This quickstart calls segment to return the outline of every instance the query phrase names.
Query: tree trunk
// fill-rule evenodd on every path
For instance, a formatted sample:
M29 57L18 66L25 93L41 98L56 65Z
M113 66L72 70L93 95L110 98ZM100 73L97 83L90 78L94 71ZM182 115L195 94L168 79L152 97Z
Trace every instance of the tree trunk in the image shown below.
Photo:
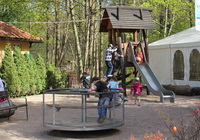
M60 61L59 58L60 53L59 55L60 45L60 24L59 21L60 21L59 17L60 19L59 14L59 2L56 1L55 6L55 21L56 21L55 25L56 37L55 35L56 39L56 40L55 44L56 42L55 47L55 66L57 66L58 67L60 62L58 61Z
M103 51L103 35L101 31L100 33L100 38L99 51L99 58L100 60L98 66L99 64L99 77L103 77L103 63L104 65L103 61L104 63L103 53L104 49ZM101 0L99 1L100 3L100 12L98 13L101 13L101 9L102 5ZM99 17L101 17L101 14L99 14Z
M94 41L95 27L94 22L95 24L94 19L94 14L93 14L96 7L95 6L95 2L92 0L90 0L90 9L89 7L90 11L90 25L89 30L90 34L89 39L89 59L88 64L90 68L91 72L92 77L93 76L95 71L95 69L93 69L94 63L93 64L94 60Z
M168 9L169 8L165 7L165 18L164 31L164 37L168 36L167 35L167 31L168 19Z
M98 26L98 22L96 20L94 27L94 33L95 31L94 36L94 46L93 44L94 48L94 54L93 52L94 56L94 60L93 58L95 69L95 75L98 76L99 76L99 70L98 72L99 67L98 63L99 65L99 57L98 53L99 55L98 50L99 50L98 47L99 49L98 44L98 31L95 29L98 29L97 26Z
M87 8L89 7L89 1L87 0L85 0L85 18L87 21L85 25L85 31L86 35L85 40L85 54L84 63L84 67L89 67L88 60L89 46L89 42L90 30L89 29L90 25L89 10L91 8Z
M168 32L168 36L170 36L173 28L173 26L175 22L175 14L176 13L172 14L172 21L170 25L169 31Z
M46 44L46 63L49 62L49 57L50 59L49 54L50 52L49 51L50 47L49 49L49 37L50 39L49 34L50 32L49 23L45 24L47 25L46 36L47 43ZM47 23L49 21L47 17Z
M72 21L74 33L75 38L76 42L75 41L76 45L75 45L77 57L78 71L78 72L79 78L80 76L83 71L82 59L81 54L80 41L79 43L78 33L75 21L74 8L73 0L69 0L70 6L70 13ZM66 0L66 4L67 2L67 0Z

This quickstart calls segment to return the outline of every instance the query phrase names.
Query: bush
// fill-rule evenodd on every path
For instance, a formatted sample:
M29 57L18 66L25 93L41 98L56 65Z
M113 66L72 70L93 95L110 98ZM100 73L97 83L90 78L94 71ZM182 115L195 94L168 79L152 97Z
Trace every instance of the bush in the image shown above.
M58 68L51 64L50 63L46 66L43 59L39 55L33 58L29 58L28 54L22 55L21 52L19 48L15 48L12 55L12 53L11 46L8 44L5 49L5 55L2 61L1 71L0 74L7 84L7 88L10 93L11 98L12 97L16 97L29 95L38 94L43 90L46 88L64 88L66 85L66 72Z
M47 66L47 80L46 78L47 85L46 83L47 87L46 87L47 89L51 88L55 89L56 88L62 88L66 87L66 73L65 71L60 69L56 67L52 64L48 63Z
M45 89L46 85L46 70L45 65L41 57L37 56L36 60L34 59L29 58L27 54L23 55L20 50L20 49L16 47L13 52L13 55L12 53L11 46L8 44L5 49L5 55L2 61L1 74L2 78L4 79L7 84L7 88L10 93L10 96L13 97L25 96L27 95L38 94L43 90Z

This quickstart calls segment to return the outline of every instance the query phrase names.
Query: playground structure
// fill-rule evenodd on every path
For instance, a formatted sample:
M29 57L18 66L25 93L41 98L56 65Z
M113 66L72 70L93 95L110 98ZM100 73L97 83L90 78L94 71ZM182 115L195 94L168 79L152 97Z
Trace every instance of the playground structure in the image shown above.
M118 53L124 57L121 60L120 66L116 73L118 77L122 80L122 86L125 90L123 91L126 96L126 67L134 67L134 71L135 77L139 71L139 73L142 78L150 91L154 94L160 97L160 101L163 102L165 98L170 99L170 102L174 102L175 94L171 91L166 90L160 84L156 77L151 70L148 64L149 59L148 54L148 48L146 32L145 30L156 28L150 15L151 10L150 8L119 6L111 6L109 7L104 7L104 12L102 21L100 27L100 32L108 32L109 38L109 44L113 44L114 46L118 45ZM95 111L95 116L93 116L94 111L90 111L90 109L95 109L103 107L101 106L97 106L97 101L91 100L87 96L102 94L106 94L101 92L92 93L88 92L88 89L56 89L52 90L48 90L44 91L43 96L43 122L44 126L55 129L59 130L76 131L90 131L110 129L118 127L124 125L124 94L121 103L115 102L117 101L112 101L110 105L106 106L102 106L109 109L109 117L107 117L105 122L101 124L97 123L97 111ZM134 49L138 44L142 44L141 47L144 58L143 62L140 64L137 63L135 59L135 53ZM74 101L76 103L72 106L68 105L67 103L68 96L77 96L80 98L80 102ZM133 40L128 43L122 43L125 39L126 41L124 32L125 33L133 34ZM73 116L73 112L79 108L80 112L81 112L79 116ZM52 98L51 102L46 102L45 96L51 96ZM64 102L60 102L60 100L58 105L57 97L64 99ZM107 92L114 95L120 91L112 92ZM68 111L61 111L65 109ZM63 115L60 114L66 113ZM60 117L64 116L64 118Z
M151 16L150 13L153 10L150 8L139 7L121 6L110 6L108 7L103 7L104 11L103 18L100 27L100 32L108 32L109 44L113 44L114 46L118 46L118 54L125 56L121 60L121 65L118 70L114 74L122 80L122 87L126 90L126 84L129 82L126 82L126 77L130 74L126 74L126 67L134 67L134 71L135 77L139 71L139 73L142 78L147 86L148 90L152 93L160 97L160 101L162 102L166 99L170 99L170 102L174 102L175 94L171 91L165 90L151 70L148 64L149 60L148 44L147 39L146 30L151 29L155 29L155 25ZM134 52L135 47L140 46L137 44L142 44L141 50L142 50L144 57L143 63L139 64L135 61ZM131 35L129 43L126 43L126 34Z
M109 106L97 106L97 98L92 98L92 100L91 101L91 96L97 96L100 94L104 94L106 93L105 92L88 92L88 89L77 89L73 88L75 89L57 89L47 90L43 92L43 122L44 126L54 129L58 130L75 131L92 131L110 129L118 127L123 125L124 123L124 101L119 102L115 101L115 97L112 101ZM97 108L102 108L102 107L108 109L107 116L106 120L101 124L98 123L97 120L98 119ZM115 94L119 93L119 90L115 89L116 91L117 92L110 91L106 92L107 93L112 94L115 96ZM69 97L76 97L76 100L74 100L74 104L72 106L70 103L71 98ZM50 96L52 100L50 101L46 101L46 96ZM76 116L78 111L80 115ZM86 98L89 94L90 98ZM124 96L121 97L124 98Z

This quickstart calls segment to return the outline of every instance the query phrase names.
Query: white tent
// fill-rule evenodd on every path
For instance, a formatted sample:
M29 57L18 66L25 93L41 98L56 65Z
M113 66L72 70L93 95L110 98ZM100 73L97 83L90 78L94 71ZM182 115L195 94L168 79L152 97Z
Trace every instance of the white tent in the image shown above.
M188 85L192 87L200 87L200 35L200 31L195 30L195 27L193 27L173 35L149 44L149 64L152 70L162 85Z

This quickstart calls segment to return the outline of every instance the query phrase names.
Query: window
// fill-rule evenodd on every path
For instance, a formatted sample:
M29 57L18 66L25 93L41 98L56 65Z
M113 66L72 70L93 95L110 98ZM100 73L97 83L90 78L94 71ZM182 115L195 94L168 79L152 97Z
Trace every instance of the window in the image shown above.
M194 81L200 81L200 55L198 50L197 49L193 49L191 53L190 54L189 62L190 64L190 75L189 80Z
M183 80L184 78L184 64L183 53L179 50L177 50L174 55L173 66L173 79L176 80Z

